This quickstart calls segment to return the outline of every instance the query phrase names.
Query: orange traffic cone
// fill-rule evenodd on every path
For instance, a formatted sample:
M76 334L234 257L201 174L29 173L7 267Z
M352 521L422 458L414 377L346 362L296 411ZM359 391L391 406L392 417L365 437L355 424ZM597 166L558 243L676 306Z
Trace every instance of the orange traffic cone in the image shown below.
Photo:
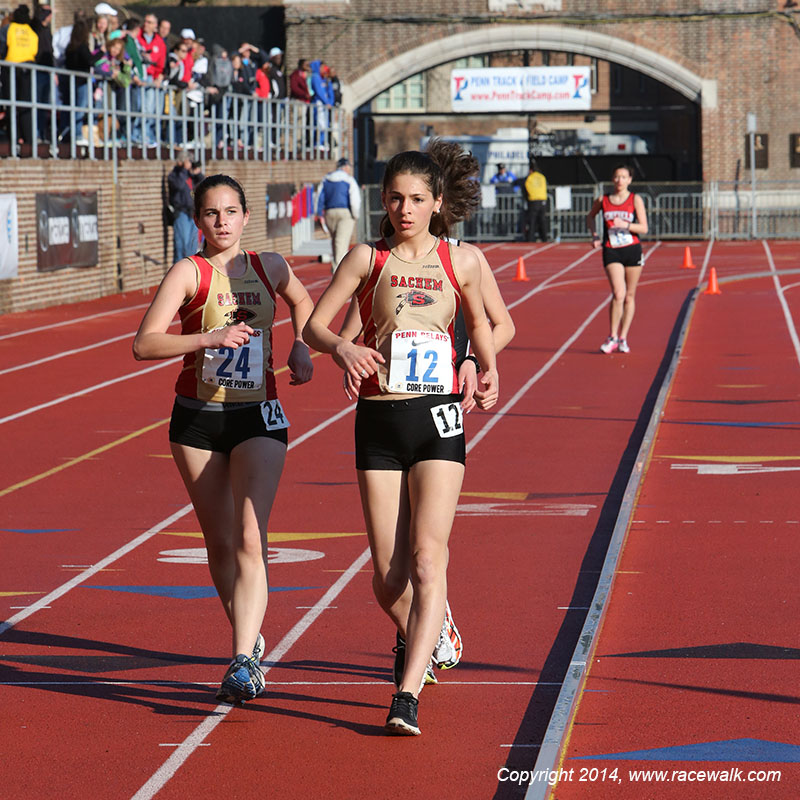
M715 268L711 267L708 285L707 289L702 294L708 294L717 295L721 294L718 284L717 276Z
M518 257L518 262L516 275L513 280L516 281L529 281L529 278L527 276L523 257Z
M692 268L696 268L692 260L690 248L687 246L685 248L683 262L681 265L681 269Z

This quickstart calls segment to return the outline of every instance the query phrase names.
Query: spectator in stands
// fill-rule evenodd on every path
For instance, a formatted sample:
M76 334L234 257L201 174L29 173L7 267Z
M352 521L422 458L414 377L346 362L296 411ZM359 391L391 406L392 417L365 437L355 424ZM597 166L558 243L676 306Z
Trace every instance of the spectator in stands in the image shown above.
M311 62L312 88L312 101L314 105L316 130L316 142L318 149L325 151L328 147L327 133L330 128L330 113L327 107L333 105L334 98L332 89L328 80L328 67L321 61L316 60Z
M327 174L317 189L317 198L316 218L319 222L323 217L331 237L333 252L332 271L335 272L340 262L348 252L361 206L361 194L358 185L352 176L352 167L348 159L342 157L337 163L337 169Z
M180 34L181 40L186 46L186 55L184 58L187 72L190 76L193 70L194 54L194 49L196 38L196 36L193 29L189 28L182 29Z
M37 56L39 39L32 26L29 7L25 5L19 5L12 13L11 22L0 30L0 59L16 64L35 63ZM18 142L32 143L32 109L19 106L16 114ZM16 98L30 101L32 96L32 72L28 69L14 69L14 75ZM8 100L10 96L11 67L3 67L0 79L3 89L3 99Z
M176 165L167 177L168 195L169 208L172 216L174 261L176 262L188 256L194 255L198 249L198 230L194 222L193 190L203 178L202 174L192 172L192 161L187 151L180 151Z
M85 10L80 9L74 12L72 24L60 27L56 31L53 35L53 50L55 66L60 67L64 67L65 53L70 40L73 25L78 19L86 20L87 16Z
M272 85L270 97L277 100L284 100L287 96L287 85L285 73L282 71L284 54L280 47L273 47L269 52L269 58L267 63L269 79Z
M129 93L123 95L123 109L137 114L141 112L142 102L142 91L147 83L147 76L145 58L139 40L139 34L141 30L141 20L136 17L131 17L125 22L123 27L125 35L124 39L126 54L131 63L131 80ZM135 125L141 126L139 120L133 121L127 116L125 122L125 138L132 138L132 132ZM129 109L127 104L129 100Z
M52 35L50 25L52 18L52 10L49 5L41 4L36 9L35 16L32 26L38 37L38 47L36 63L41 66L51 67L55 66L53 51ZM50 105L53 94L50 89L53 83L52 73L41 71L36 73L36 89L37 101L45 106ZM37 123L39 140L50 141L51 135L49 123L51 115L47 108L39 109Z
M215 141L217 148L224 148L228 139L227 126L229 122L231 103L231 96L230 89L232 80L233 70L227 51L220 44L212 44L212 57L211 57L205 83L206 89L207 101L212 108L213 114L217 121L215 127Z
M107 91L113 91L115 96L115 105L117 109L124 108L125 104L124 94L132 79L132 64L125 51L125 33L119 29L109 34L106 51L95 54L94 73L106 82ZM102 135L105 141L114 141L117 135L116 119L110 115L101 124Z
M177 35L171 32L171 21L165 18L161 18L158 22L157 32L164 42L167 47L168 51L171 51L177 43L179 39Z
M291 73L289 83L289 91L291 98L307 103L311 103L311 95L308 86L308 76L310 73L310 68L309 61L305 59L300 59L296 70Z
M93 63L93 59L90 47L90 24L84 19L76 19L72 27L70 40L65 53L65 69L86 74L86 78L70 76L66 79L67 85L65 96L68 105L75 106L74 125L72 112L68 112L60 133L61 139L72 138L79 144L88 144L87 134L81 131L86 122L88 105L90 101L89 90L91 83L89 76Z
M180 39L169 55L167 70L167 82L173 89L171 97L171 106L176 114L184 114L183 96L185 92L199 89L199 84L193 78L186 59L189 48L188 39ZM183 123L176 120L173 129L174 133L173 142L180 144L184 144ZM193 130L187 130L188 141L193 138Z
M203 86L209 67L209 62L206 52L205 43L203 39L196 39L194 42L193 51L192 79L197 85L186 93L189 101L193 107L200 106L202 111L204 99L204 91Z
M110 34L109 19L110 13L106 10L109 9L116 15L116 11L106 3L102 3L97 5L95 9L102 9L101 13L96 11L91 31L89 47L92 53L99 56L106 51L108 35Z
M505 163L498 163L496 169L496 174L490 178L490 184L502 185L513 184L517 180L517 176L512 172L507 169ZM514 186L514 190L518 190L518 187Z
M244 64L241 54L237 52L231 56L232 74L231 91L234 97L234 105L231 111L232 118L240 123L237 138L237 147L243 147L245 141L252 144L252 129L249 125L251 104L244 99L252 97L254 89L255 76Z
M328 77L331 89L333 93L333 106L340 106L342 101L341 86L340 80L334 67L328 66L329 73Z
M142 89L142 110L150 115L154 115L158 109L163 107L163 93L160 87L162 83L166 64L167 54L166 44L157 32L158 21L154 13L149 13L145 16L143 26L137 38L148 62L147 75L150 84ZM139 140L143 146L156 147L158 139L155 120L152 116L145 120L145 128L144 135L135 122L134 127L134 140Z

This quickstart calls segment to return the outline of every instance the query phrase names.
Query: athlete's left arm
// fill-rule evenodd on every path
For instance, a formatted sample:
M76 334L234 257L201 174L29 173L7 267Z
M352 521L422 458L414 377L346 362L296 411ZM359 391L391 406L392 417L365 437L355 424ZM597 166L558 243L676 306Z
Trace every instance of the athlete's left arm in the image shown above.
M481 289L481 266L476 255L469 250L462 248L453 248L454 267L461 289L461 302L471 347L483 369L480 379L485 394L490 397L496 396L499 383L496 365L496 357L491 328L485 313ZM469 411L475 404L474 396L465 394L463 404L464 410Z
M269 262L269 276L277 293L283 298L289 308L294 332L294 341L287 362L290 372L290 385L297 385L310 381L313 375L313 366L308 347L303 340L302 331L313 309L313 303L306 289L283 258L275 254L266 254L262 255L262 263Z
M635 194L633 199L635 212L636 222L629 224L629 230L633 233L639 235L644 235L648 233L648 225L646 211L644 202L639 194Z

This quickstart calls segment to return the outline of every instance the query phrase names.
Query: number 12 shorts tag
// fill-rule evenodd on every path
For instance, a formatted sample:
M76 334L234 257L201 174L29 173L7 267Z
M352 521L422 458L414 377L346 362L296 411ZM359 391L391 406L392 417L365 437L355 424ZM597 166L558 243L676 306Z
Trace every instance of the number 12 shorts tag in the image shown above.
M435 424L439 434L440 438L448 438L457 436L463 434L463 418L460 403L454 402L436 406L430 409Z

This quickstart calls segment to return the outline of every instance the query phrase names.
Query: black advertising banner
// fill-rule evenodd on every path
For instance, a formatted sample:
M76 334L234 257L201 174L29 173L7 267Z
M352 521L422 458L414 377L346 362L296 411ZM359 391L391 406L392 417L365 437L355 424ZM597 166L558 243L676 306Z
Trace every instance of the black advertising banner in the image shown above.
M71 267L88 267L98 265L97 191L92 192L36 193L37 233L37 267L39 271L48 271Z
M266 197L267 207L267 234L271 237L291 236L292 216L292 197L295 186L291 183L275 183L267 185L267 193Z

